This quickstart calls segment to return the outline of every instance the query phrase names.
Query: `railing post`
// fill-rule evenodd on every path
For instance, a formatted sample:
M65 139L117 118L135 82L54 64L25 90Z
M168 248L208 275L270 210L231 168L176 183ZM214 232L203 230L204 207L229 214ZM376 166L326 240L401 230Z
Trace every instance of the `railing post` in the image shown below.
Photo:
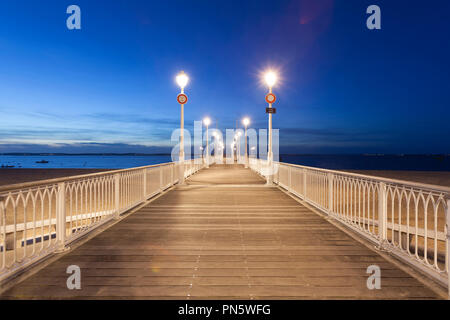
M161 166L159 168L160 183L159 183L160 185L159 190L160 188L160 192L162 192L164 187L163 184L163 168L165 167ZM172 170L171 171L172 173Z
M449 262L450 256L450 198L448 198L446 202L446 233L447 243L446 247L447 249L445 261L446 261L446 265L448 281L447 280L448 290L448 299L450 299L450 260Z
M380 247L382 247L387 238L387 191L386 184L382 182L380 182L378 188L379 186L378 199L378 225L380 241Z
M144 169L143 172L143 200L146 200L147 198L147 169Z
M303 200L304 200L308 197L306 196L307 194L307 169L304 168L303 171Z
M288 191L291 192L292 192L292 168L291 166L287 166L288 168Z
M58 183L57 195L56 210L56 252L63 252L65 249L66 224L65 188L65 182L60 182L62 183Z
M119 219L120 217L120 174L115 174L114 177L115 184L114 182L115 188L115 208L114 219Z
M175 183L175 177L176 163L172 163L171 174L171 185L174 185Z
M184 160L182 161L179 160L178 165L179 166L178 169L179 173L178 180L178 184L184 184L185 178L185 162Z
M333 211L333 206L334 192L333 188L334 180L334 174L330 173L327 174L328 178L328 207L329 213L330 215Z
M2 239L0 243L2 249L0 265L3 269L6 265L6 252L7 248L6 233L6 217L5 198L1 196L0 197L0 225L3 229L3 232L1 233Z

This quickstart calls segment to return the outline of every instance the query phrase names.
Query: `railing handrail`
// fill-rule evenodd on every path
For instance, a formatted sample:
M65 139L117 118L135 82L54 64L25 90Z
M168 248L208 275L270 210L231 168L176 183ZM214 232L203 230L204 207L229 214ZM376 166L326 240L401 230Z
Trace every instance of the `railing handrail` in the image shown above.
M11 191L15 191L19 189L28 188L34 187L42 185L55 184L62 182L74 181L80 179L91 178L105 175L114 174L137 170L142 169L146 169L154 167L158 167L170 165L177 162L166 162L166 163L144 166L122 169L111 170L86 174L62 177L43 180L32 181L23 183L12 184L3 186L0 186L0 193ZM186 162L194 159L187 159Z
M431 191L434 191L450 193L450 187L440 185L426 184L412 181L397 179L388 178L376 176L354 173L342 170L342 171L338 170L334 170L315 167L294 164L282 162L273 162L289 166L302 168L320 171L327 173L331 173L335 174L352 176L356 178L375 180L379 182L384 182L401 185L406 185L412 187L427 189Z

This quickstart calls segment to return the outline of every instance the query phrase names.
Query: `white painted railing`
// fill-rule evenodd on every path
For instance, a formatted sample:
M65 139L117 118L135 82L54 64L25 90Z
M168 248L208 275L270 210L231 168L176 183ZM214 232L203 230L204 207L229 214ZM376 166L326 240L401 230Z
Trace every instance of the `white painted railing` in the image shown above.
M449 246L450 232L450 187L438 186L350 173L275 162L273 180L277 184L363 236L377 244L379 248L389 251L406 262L431 276L449 287L449 264L450 250ZM250 163L251 169L264 176L268 175L267 161L251 158Z
M52 253L64 250L68 244L113 218L119 218L120 214L142 203L178 182L179 163L172 162L163 164L57 179L13 185L0 188L0 282L9 278L19 271ZM204 167L202 159L184 161L184 174L186 178Z

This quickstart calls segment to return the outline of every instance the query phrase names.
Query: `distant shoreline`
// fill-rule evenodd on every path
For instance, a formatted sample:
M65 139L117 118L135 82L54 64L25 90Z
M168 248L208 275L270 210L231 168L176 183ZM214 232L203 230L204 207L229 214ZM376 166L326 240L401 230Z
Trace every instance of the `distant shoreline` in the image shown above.
M380 157L387 156L410 157L420 156L431 157L435 156L440 157L450 157L450 154L440 153L415 154L375 153L309 153L281 153L280 156L357 156ZM0 153L0 156L170 156L172 153L19 153Z
M0 156L169 156L172 154L168 153L154 153L150 154L142 153L75 153L21 153L0 153Z
M347 154L333 155L311 154L298 155L288 154L281 154L274 161L333 170L381 170L450 172L450 156L440 154L428 155L424 154L418 155L411 155L400 154L396 155L366 154ZM162 153L149 154L141 153L86 153L82 154L64 153L2 153L0 157L0 169L23 168L39 168L44 169L48 168L61 169L81 168L88 169L123 169L163 163L174 161L170 154ZM187 155L186 159L191 158Z

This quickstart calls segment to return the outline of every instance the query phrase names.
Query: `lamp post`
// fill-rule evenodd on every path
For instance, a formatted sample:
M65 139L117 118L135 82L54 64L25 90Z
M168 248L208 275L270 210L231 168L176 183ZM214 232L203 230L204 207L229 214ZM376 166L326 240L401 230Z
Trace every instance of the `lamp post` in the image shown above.
M214 150L214 163L216 163L217 159L217 133L215 130L213 133L214 140L213 144Z
M241 141L240 142L242 134L240 130L237 134L237 146L238 150L237 148L238 158L238 163L242 162L241 161L241 152L240 147L241 149L240 145Z
M250 122L250 119L246 117L246 118L243 119L243 123L245 128L245 168L248 168L248 162L247 141L247 128Z
M234 165L235 157L235 150L234 152L235 148L235 142L234 140L231 144L231 149L232 161Z
M176 81L179 86L181 90L180 94L177 96L177 100L181 107L180 124L180 139L179 162L179 184L184 184L184 179L185 181L184 174L184 104L188 101L187 97L184 93L184 89L187 84L189 80L188 76L182 70L176 77Z
M269 172L267 179L267 184L271 185L273 182L273 158L272 135L272 114L274 113L275 109L272 108L272 104L276 101L276 97L272 92L272 88L275 84L277 80L277 75L273 71L269 71L265 74L264 79L269 89L269 93L266 96L266 101L269 105L269 107L266 111L269 115L269 120L268 124L269 128L268 154L267 157Z
M222 141L220 143L220 159L221 163L223 163L224 149L224 145Z
M206 167L209 168L209 134L208 129L211 122L210 118L205 118L203 121L206 127Z
M203 150L204 150L203 146L200 146L199 149L201 153L201 157L202 163L203 165L204 161Z

